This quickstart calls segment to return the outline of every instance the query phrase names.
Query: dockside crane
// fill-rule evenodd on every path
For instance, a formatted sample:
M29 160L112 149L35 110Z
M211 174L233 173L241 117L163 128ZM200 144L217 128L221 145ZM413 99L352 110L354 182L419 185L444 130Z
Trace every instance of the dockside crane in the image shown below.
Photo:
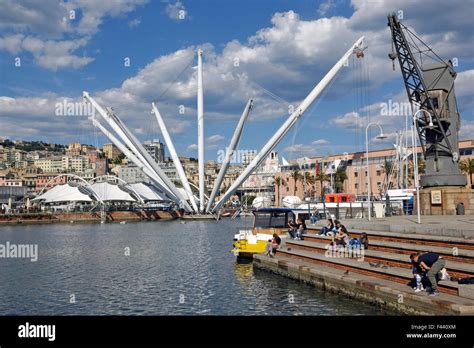
M443 60L426 44L408 28L400 22L396 14L389 14L388 19L388 25L391 31L392 41L392 51L389 55L395 69L395 59L398 59L409 101L414 113L414 125L419 137L426 162L426 171L420 180L421 186L426 187L451 186L466 186L466 177L460 173L458 163L459 159L458 136L460 125L460 118L457 108L454 90L454 82L456 75L452 62ZM432 63L423 62L423 56L433 59ZM420 55L420 62L415 59L413 51Z

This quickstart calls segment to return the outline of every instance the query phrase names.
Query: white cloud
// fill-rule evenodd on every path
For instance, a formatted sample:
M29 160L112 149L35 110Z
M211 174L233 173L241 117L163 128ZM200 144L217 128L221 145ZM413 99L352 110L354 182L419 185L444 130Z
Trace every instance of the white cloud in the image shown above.
M110 17L115 18L120 17L135 10L138 7L146 4L149 0L125 0L103 1L77 0L72 0L69 4L69 9L79 9L82 13L81 19L77 25L72 27L77 34L90 36L96 33L106 17Z
M40 137L44 139L51 137L53 141L68 139L78 136L71 131L71 124L75 127L90 127L90 121L85 117L67 117L55 116L56 107L56 103L62 104L65 98L52 94L46 94L39 97L18 97L16 98L1 96L0 101L1 118L0 127L3 133L10 138L19 138L32 137L36 139ZM66 101L72 101L79 102L82 98L73 99L67 98ZM21 118L21 126L19 126L18 118Z
M310 154L314 153L314 148L311 146L306 145L302 144L294 144L284 148L284 152L291 153L289 154L301 155Z
M465 122L461 122L461 126L459 135L460 139L474 139L474 122L472 121L463 121Z
M96 33L105 17L118 17L132 11L138 6L145 4L148 0L124 0L104 1L72 0L67 2L52 0L47 0L34 2L25 0L5 0L0 3L0 28L4 33L0 40L0 48L12 54L19 54L27 51L32 54L36 64L44 68L54 70L69 68L77 69L92 62L94 58L75 54L76 50L87 45L92 36ZM67 35L68 39L61 39ZM140 24L134 22L134 26Z
M198 149L198 145L196 144L192 144L188 146L186 150L189 152L193 151L197 151Z
M326 145L330 143L328 140L324 139L317 139L312 142L313 145Z
M225 139L225 137L221 135L217 134L215 135L209 136L206 140L211 143L215 143L220 141L224 139Z
M335 0L326 0L326 1L321 3L318 8L318 14L322 16L325 16L328 12L329 11L336 6L336 3L333 1Z
M95 60L91 57L73 55L74 51L87 44L87 39L83 38L82 39L58 41L59 40L44 40L31 36L25 36L21 33L0 38L0 48L16 55L25 51L31 53L34 59L35 63L44 68L54 70L68 67L79 68Z
M72 54L72 52L79 48L85 46L87 43L87 39L82 39L65 41L53 41L49 40L44 42L38 39L28 37L24 40L22 45L24 49L32 54L36 63L40 66L47 69L56 70L69 67L76 69L88 64L95 59L91 57L82 57Z
M474 69L469 69L471 70L466 70L459 73L458 73L457 77L455 81L455 92L457 97L472 96L472 90L474 86Z
M339 127L346 128L362 127L361 126L366 122L365 118L360 116L358 112L350 112L335 118L330 122Z
M165 11L169 18L175 20L182 20L187 18L187 12L185 7L182 2L178 0L174 4L170 3L167 5Z
M140 18L136 18L128 22L128 24L129 28L133 28L137 27L141 24L141 20Z
M373 27L360 19L366 14L358 13L349 18L337 17L303 20L297 14L277 13L272 16L271 25L258 31L244 42L230 41L219 52L210 44L198 45L204 49L205 111L206 122L214 122L238 118L248 98L255 98L255 106L250 115L250 120L256 122L281 118L288 115L288 104L296 105L359 36L365 33L369 46L366 56L370 69L369 89L396 79L400 84L392 100L406 100L399 69L393 73L387 54L391 49L389 33L385 21L385 11L379 26ZM128 126L139 127L144 121L149 122L150 101L157 101L170 133L182 133L194 126L196 111L196 71L190 68L195 62L196 46L189 46L156 58L118 86L95 92L94 96L104 105L112 106ZM93 12L95 6L98 11L90 21L82 24L80 28L67 26L78 37L68 40L38 38L28 34L29 27L24 27L25 32L0 37L0 48L12 52L26 51L32 53L37 63L55 69L69 66L82 67L91 57L77 55L75 51L86 46L90 35L96 31L106 16L119 16L131 11L142 2L122 1L117 5L106 2L95 2L85 5L85 13ZM379 117L380 103L374 103L371 110L357 110L334 118L331 125L348 129L364 128L370 119L382 123L387 132L392 132L391 127L398 122L405 122L402 118ZM348 91L360 94L363 87L354 84L354 71L343 70L325 96L331 95L335 98L347 96ZM456 94L472 101L472 69L459 74L456 84ZM455 45L450 52L468 47L468 42L463 46L457 44L473 24L466 24L461 28L449 21L444 23L448 32L457 31ZM356 11L379 11L378 4L373 10L358 1L353 1ZM433 22L437 22L438 13L451 6L445 2L433 15ZM37 128L49 133L50 124L45 116L45 122ZM266 88L279 97L272 98L260 86ZM45 45L50 45L55 54L47 54ZM448 38L439 38L443 44L450 47ZM177 112L180 105L186 107L184 115ZM0 126L3 130L3 115L7 113L2 108ZM19 103L29 104L28 99L17 98ZM24 111L37 112L30 105ZM310 146L299 144L301 152ZM54 63L54 55L63 58ZM83 2L75 0L78 9ZM433 35L428 41L433 40L439 37ZM433 26L432 32L440 31ZM426 18L422 13L418 18ZM235 66L236 58L240 64Z
M14 34L16 35L12 35L1 37L0 38L0 49L6 50L8 52L12 54L18 54L22 49L22 42L24 38L24 34Z

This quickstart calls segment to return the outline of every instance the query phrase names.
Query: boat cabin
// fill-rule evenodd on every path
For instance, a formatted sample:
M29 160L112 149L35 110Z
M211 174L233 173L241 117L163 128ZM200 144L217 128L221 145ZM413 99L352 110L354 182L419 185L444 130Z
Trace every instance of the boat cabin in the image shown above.
M274 233L281 234L285 234L288 230L288 222L291 220L295 220L296 217L291 208L261 208L255 209L252 212L254 216L253 230L253 234L262 233L268 234L272 235Z

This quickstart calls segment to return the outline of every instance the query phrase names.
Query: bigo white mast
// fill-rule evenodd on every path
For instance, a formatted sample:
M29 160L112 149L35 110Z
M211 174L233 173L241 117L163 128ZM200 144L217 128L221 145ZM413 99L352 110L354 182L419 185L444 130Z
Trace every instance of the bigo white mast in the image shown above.
M197 114L198 136L198 164L199 186L199 200L200 206L199 208L200 212L204 212L205 207L204 206L205 173L204 144L204 126L203 103L203 88L202 65L202 51L200 48L197 52L198 58L198 79L197 102Z
M363 48L363 43L364 37L360 37L349 49L316 86L284 123L272 137L263 147L257 155L242 173L235 181L220 200L216 204L213 209L213 211L218 211L222 206L265 159L274 148L281 140L307 109L324 90L342 68L352 53L360 53Z
M169 134L167 128L161 115L155 103L152 103L152 111L155 115L162 134L164 140L167 146L176 169L181 182L195 212L198 212L198 208L193 194L184 170L178 156L173 143Z
M240 140L244 125L248 117L250 110L252 109L253 101L251 98L247 103L245 108L237 125L230 143L228 148L226 149L226 153L216 180L210 197L206 209L209 213L211 211L211 207L219 190L228 168L230 163L236 147Z

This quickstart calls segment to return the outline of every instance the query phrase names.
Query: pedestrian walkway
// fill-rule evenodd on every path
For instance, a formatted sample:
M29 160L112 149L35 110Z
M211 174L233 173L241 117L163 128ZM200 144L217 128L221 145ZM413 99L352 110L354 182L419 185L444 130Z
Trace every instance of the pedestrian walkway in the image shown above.
M415 293L409 285L412 275L409 254L416 252L436 252L446 259L446 267L450 275L457 278L474 277L474 238L467 238L469 231L474 237L474 223L471 227L469 218L455 225L453 217L448 218L448 226L451 220L455 226L452 230L461 231L463 224L470 226L472 230L466 229L464 234L446 235L446 226L439 226L436 230L428 229L432 234L422 234L420 227L416 233L409 233L409 227L414 225L412 220L399 218L387 218L383 221L368 221L350 224L351 220L343 221L352 237L358 237L363 232L368 233L370 247L361 254L351 254L344 250L335 251L329 247L330 237L318 235L321 224L310 226L303 240L288 240L274 258L259 255L255 256L254 263L255 267L265 269L319 286L334 292L338 292L405 313L430 314L474 314L474 285L461 285L454 281L439 281L440 296L430 298L426 292ZM446 217L430 218L431 223L435 225ZM407 302L399 303L400 299L411 299ZM349 227L358 225L357 230Z

